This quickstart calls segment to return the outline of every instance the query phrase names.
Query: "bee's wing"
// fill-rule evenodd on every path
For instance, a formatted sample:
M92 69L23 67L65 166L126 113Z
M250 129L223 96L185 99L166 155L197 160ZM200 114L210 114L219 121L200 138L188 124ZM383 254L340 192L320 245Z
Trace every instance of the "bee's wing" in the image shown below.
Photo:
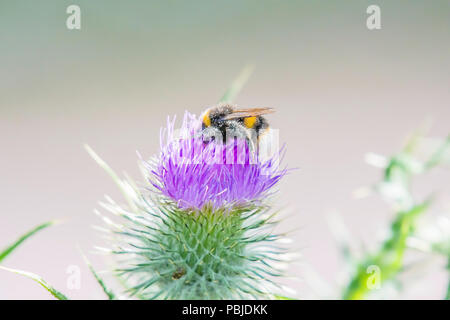
M224 119L227 120L235 119L239 118L248 117L258 116L275 112L276 111L272 108L268 108L265 107L261 108L255 108L239 109L233 110L233 112L232 113L225 116Z

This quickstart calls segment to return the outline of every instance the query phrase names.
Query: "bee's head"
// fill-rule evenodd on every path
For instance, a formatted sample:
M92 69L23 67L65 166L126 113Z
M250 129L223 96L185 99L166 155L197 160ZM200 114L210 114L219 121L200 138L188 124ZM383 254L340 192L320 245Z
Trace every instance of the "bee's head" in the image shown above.
M207 144L213 141L220 142L224 141L224 138L221 130L213 126L211 126L207 127L203 126L201 134L203 141L203 143Z
M227 129L229 121L224 118L233 112L233 107L227 104L223 104L216 107L210 108L205 111L202 116L202 133L205 143L215 140L216 141L226 141L225 134Z

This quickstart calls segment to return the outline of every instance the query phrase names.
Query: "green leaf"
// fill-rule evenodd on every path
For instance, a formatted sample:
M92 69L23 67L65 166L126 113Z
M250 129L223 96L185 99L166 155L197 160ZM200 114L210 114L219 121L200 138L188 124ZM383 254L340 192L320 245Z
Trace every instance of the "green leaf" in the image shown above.
M276 295L274 296L276 300L297 300L299 299L284 296L278 295Z
M29 231L20 237L19 239L9 246L4 250L0 252L0 262L1 262L20 245L27 239L39 231L44 229L56 223L56 221L51 221L42 224Z
M81 254L86 264L93 275L99 284L102 288L104 292L107 296L109 300L113 300L116 299L116 295L109 289L108 289L103 280L98 274L95 270L92 265L88 259L83 253L80 248L80 250Z
M35 274L28 272L20 270L8 268L1 266L0 265L0 269L22 275L31 279L35 281L45 288L48 292L52 294L56 299L61 300L68 300L68 298L63 294L55 289L39 276Z
M428 209L432 200L428 199L422 203L415 206L407 211L397 213L397 216L391 225L391 234L383 243L377 254L369 255L357 266L356 271L348 285L344 290L343 299L348 300L360 300L365 298L370 289L367 285L367 282L371 276L371 273L367 272L367 268L373 265L377 266L382 272L383 277L380 281L383 283L389 280L394 280L403 267L405 252L407 248L407 240L414 228L417 218Z
M235 79L222 97L219 101L221 103L228 102L232 102L242 89L243 87L247 82L253 71L254 67L250 65L249 65L245 67L244 68L241 72Z

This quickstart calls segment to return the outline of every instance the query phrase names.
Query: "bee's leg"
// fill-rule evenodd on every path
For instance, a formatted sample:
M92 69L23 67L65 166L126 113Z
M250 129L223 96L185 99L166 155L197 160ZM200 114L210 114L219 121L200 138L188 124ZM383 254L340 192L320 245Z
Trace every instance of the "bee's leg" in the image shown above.
M237 125L237 129L239 136L245 139L248 147L251 153L254 154L257 152L257 145L258 147L257 138L257 133L255 129L253 129L247 128L241 125Z
M245 138L245 139L251 155L257 155L258 149L258 143L257 134L256 130L252 129L244 128L243 129L242 133Z
M254 129L247 129L246 131L247 135L247 140L246 138L250 151L254 154L256 154L258 151L258 142L257 131Z
M228 123L227 134L227 140L232 139L238 138L243 139L248 139L248 133L246 128L241 124L236 121L231 121Z

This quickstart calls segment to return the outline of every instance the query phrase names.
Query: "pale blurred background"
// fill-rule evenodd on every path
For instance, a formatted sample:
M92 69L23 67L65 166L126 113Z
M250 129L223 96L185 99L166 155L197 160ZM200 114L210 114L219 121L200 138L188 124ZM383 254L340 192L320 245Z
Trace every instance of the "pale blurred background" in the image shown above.
M294 236L296 248L301 248L302 262L289 271L302 279L306 262L331 285L336 284L343 266L327 223L329 212L339 212L355 236L374 244L393 216L388 207L378 196L356 201L351 194L357 188L380 180L381 172L364 163L364 154L370 151L388 155L400 150L406 137L428 118L433 119L431 136L444 137L450 132L450 4L449 0L421 1L172 1L25 1L1 0L0 5L0 247L6 246L31 227L51 219L62 219L64 223L39 233L4 261L5 266L35 272L72 298L101 299L103 293L87 269L76 247L81 246L98 270L107 270L107 259L91 253L93 245L103 245L102 239L91 226L102 222L92 213L104 194L122 200L112 180L96 165L83 148L86 142L118 172L126 171L137 180L141 180L137 165L136 149L147 157L158 151L160 129L168 115L181 114L187 109L197 114L218 100L230 82L248 62L256 65L255 73L236 101L241 106L274 106L278 112L269 118L273 127L280 129L281 141L287 144L286 165L300 168L286 177L280 186L280 203L294 214L280 229L285 230L300 227ZM43 288L26 278L0 270L0 299L46 299L51 297ZM436 170L416 184L419 199L437 190L439 197L432 212L442 212L450 207L450 175L448 170ZM411 286L405 298L443 298L448 276L442 271L446 262L438 260L437 268L427 270L424 278ZM371 3L381 6L382 30L369 31L366 26L366 9ZM81 6L81 30L67 30L66 9L71 3ZM81 289L67 289L67 268L72 265L81 267ZM311 292L305 280L288 282L301 296L310 297Z

